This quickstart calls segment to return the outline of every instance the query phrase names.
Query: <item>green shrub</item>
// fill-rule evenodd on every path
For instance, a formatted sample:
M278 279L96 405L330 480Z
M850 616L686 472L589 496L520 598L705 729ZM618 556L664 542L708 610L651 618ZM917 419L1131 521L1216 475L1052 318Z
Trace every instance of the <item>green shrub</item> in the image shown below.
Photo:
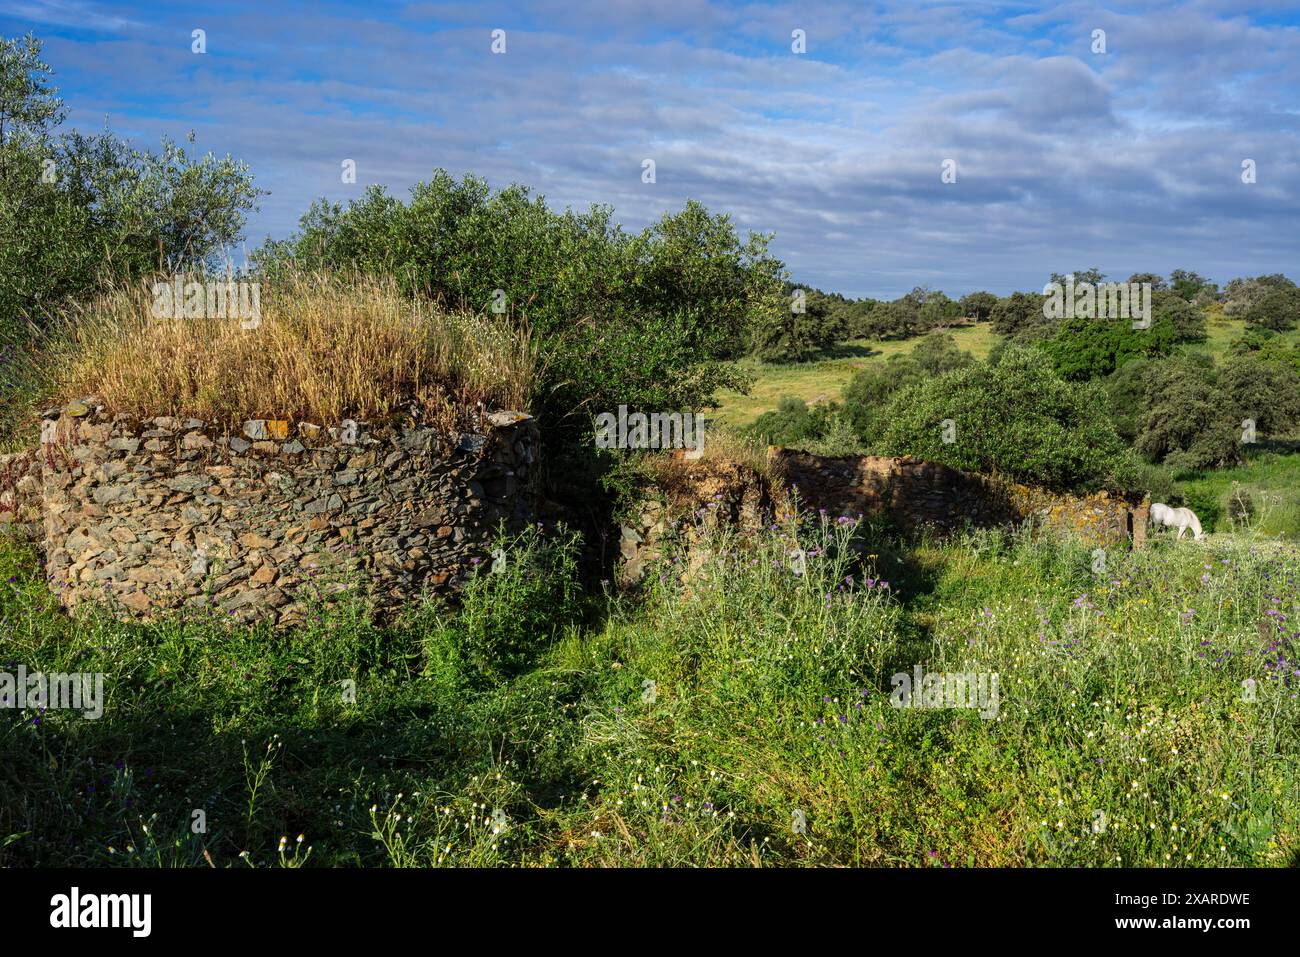
M975 360L971 354L960 349L954 337L947 333L932 330L920 339L910 352L910 359L928 376L938 376L952 371L970 366Z
M879 444L885 454L910 454L964 469L999 473L1025 481L1061 488L1126 487L1133 478L1131 463L1105 411L1105 398L1099 387L1065 382L1053 373L1049 360L1036 349L1017 347L1007 349L996 369L984 362L911 386L896 394L885 413L885 426ZM951 420L955 430L945 442L944 420Z
M555 538L545 537L537 527L531 527L515 538L498 537L492 559L477 564L475 574L464 590L458 610L441 618L439 631L457 644L465 660L481 675L491 681L501 681L523 671L580 615L581 603L576 571L577 536L573 534Z
M828 414L828 420L824 429L808 446L808 450L814 454L825 456L841 456L861 454L864 450L864 444L846 414L841 409L832 409Z
M1006 337L1039 338L1051 333L1052 325L1043 314L1043 296L1033 293L1016 292L1011 295L998 300L991 310L989 316L994 332Z
M1041 346L1051 358L1058 374L1070 381L1085 381L1106 376L1135 358L1151 358L1171 353L1176 336L1173 325L1166 320L1153 320L1151 328L1135 329L1129 320L1073 318L1063 321L1055 335Z
M1196 514L1206 532L1213 530L1224 516L1224 502L1210 487L1190 483L1179 486L1181 491L1184 504ZM1195 473L1188 473L1189 477L1194 477Z
M631 411L698 410L721 387L744 387L747 378L728 360L752 348L800 351L806 315L792 319L784 266L767 254L768 237L751 234L742 241L726 215L713 215L695 201L632 236L613 223L610 207L594 206L584 213L554 211L524 186L513 185L493 193L483 179L468 175L460 181L439 169L428 182L417 183L405 204L376 186L346 207L320 200L303 218L299 232L288 241L267 243L254 260L268 277L290 267L355 267L359 271L394 275L407 293L478 311L500 311L530 331L545 361L539 384L540 414L553 446L590 446L591 417L627 405Z
M1154 292L1153 299L1152 315L1154 323L1165 323L1172 327L1175 342L1204 342L1207 338L1205 314L1178 292Z
M1116 369L1103 384L1107 396L1109 413L1119 435L1126 442L1131 443L1135 440L1143 419L1143 412L1147 386L1154 363L1146 358L1135 358Z
M936 331L929 333L918 342L907 355L893 354L884 364L874 363L857 370L842 391L845 417L861 441L869 445L877 441L883 426L883 416L890 398L906 386L969 366L975 361L970 354L959 349L954 338L949 334Z
M745 434L767 445L774 445L810 448L812 444L825 438L833 428L844 428L836 425L842 414L837 403L821 403L809 408L802 398L791 396L784 396L778 400L778 409L761 414L752 425L747 428Z
M1216 382L1213 366L1208 359L1186 356L1179 356L1151 366L1135 448L1151 461L1166 464L1176 471L1195 470L1234 461L1239 457L1240 423L1233 420L1230 402Z
M1270 289L1244 312L1245 320L1248 326L1276 331L1286 331L1294 329L1300 320L1300 289L1292 285Z
M1221 508L1234 530L1251 528L1255 521L1259 510L1255 498L1250 489L1234 482L1224 495Z
M1171 472L1168 468L1139 460L1135 467L1135 489L1147 491L1153 503L1176 504L1181 501L1181 494Z
M1300 371L1283 360L1260 353L1246 353L1229 356L1218 371L1218 383L1230 406L1224 412L1230 422L1239 425L1246 419L1253 420L1259 437L1285 435L1300 429Z
M1229 355L1255 355L1262 360L1282 363L1290 367L1300 374L1300 342L1293 343L1288 347L1287 340L1272 330L1260 329L1250 329L1240 338L1232 342L1229 348Z

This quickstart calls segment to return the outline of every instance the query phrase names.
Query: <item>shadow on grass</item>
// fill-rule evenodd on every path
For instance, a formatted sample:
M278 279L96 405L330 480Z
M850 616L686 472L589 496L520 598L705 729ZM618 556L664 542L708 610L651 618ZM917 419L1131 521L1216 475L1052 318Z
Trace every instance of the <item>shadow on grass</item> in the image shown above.
M372 838L371 805L386 813L398 794L423 796L415 807L432 808L441 794L449 801L472 794L523 822L581 790L580 772L544 745L576 731L574 709L562 707L583 691L547 674L547 680L473 697L453 694L425 680L360 685L354 707L332 702L338 688L324 688L332 703L307 714L323 689L307 684L283 689L279 700L262 704L282 713L239 714L255 702L225 702L209 707L166 700L146 710L112 709L96 722L67 714L36 728L30 718L6 717L0 736L7 754L0 776L0 866L206 866L204 850L216 866L241 866L239 854L248 850L261 865L275 859L279 838L304 834L315 849L313 864L373 866L387 863L382 846ZM503 768L518 787L514 804L507 804L487 786ZM545 706L548 722L529 721ZM205 830L196 834L193 827L200 814Z

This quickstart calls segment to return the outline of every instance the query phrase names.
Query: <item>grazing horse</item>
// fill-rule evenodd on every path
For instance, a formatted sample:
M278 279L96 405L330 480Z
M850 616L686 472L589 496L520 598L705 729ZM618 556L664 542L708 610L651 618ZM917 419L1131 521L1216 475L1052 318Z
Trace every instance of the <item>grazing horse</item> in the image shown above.
M1162 525L1179 528L1177 538L1181 539L1186 531L1190 528L1194 534L1194 539L1199 541L1203 536L1202 527L1196 515L1188 508L1173 508L1161 503L1157 503L1150 506L1150 519L1153 525Z

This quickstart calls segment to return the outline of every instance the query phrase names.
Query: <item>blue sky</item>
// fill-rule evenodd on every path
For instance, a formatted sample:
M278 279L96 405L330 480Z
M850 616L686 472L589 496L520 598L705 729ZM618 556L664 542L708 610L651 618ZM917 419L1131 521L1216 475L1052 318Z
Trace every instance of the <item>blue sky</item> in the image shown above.
M346 200L376 182L400 195L436 168L484 175L493 186L526 183L558 207L610 203L624 226L638 228L691 198L731 215L740 228L775 233L774 249L799 281L852 295L894 297L919 284L950 292L1041 288L1051 272L1099 266L1110 277L1187 267L1217 280L1280 271L1300 280L1300 6L1207 0L1185 3L716 3L703 0L567 0L551 3L108 3L91 0L7 0L0 21L5 35L37 32L77 128L110 128L142 146L195 131L197 148L246 159L267 195L249 223L248 245L289 234L314 197ZM342 160L356 160L357 184L341 183ZM207 54L191 52L192 30L206 30ZM493 29L506 30L506 53L491 53ZM656 183L641 182L645 158L656 160ZM1245 158L1256 161L1256 183L1241 182ZM805 31L807 53L791 52L795 29ZM956 183L941 182L942 163L956 162ZM1106 53L1093 53L1093 30L1105 30Z

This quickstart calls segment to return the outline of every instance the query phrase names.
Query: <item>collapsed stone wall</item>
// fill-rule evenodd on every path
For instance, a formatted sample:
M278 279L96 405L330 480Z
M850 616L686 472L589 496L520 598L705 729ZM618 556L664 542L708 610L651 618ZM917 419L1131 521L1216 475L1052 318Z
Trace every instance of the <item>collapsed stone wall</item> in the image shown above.
M772 448L768 455L769 468L782 484L793 491L792 502L805 509L824 510L834 518L842 515L887 516L901 529L911 532L923 526L939 529L952 529L967 522L977 526L990 526L1015 521L1014 508L1006 491L980 475L962 472L939 463L919 459L866 456L821 457L797 450Z
M268 616L281 625L301 620L306 585L337 589L323 570L348 565L367 585L381 613L397 609L423 591L454 592L487 551L499 523L514 531L541 511L535 464L539 442L535 424L527 415L505 412L488 415L483 432L444 435L414 423L318 425L264 420L248 421L237 435L194 419L113 415L88 399L47 413L41 450L0 457L0 531L37 540L44 546L47 578L69 609L91 599L109 599L139 617L182 606L214 607L243 620ZM1070 532L1096 544L1144 543L1149 502L1130 496L1067 496L906 457L821 457L797 450L771 448L766 472L748 465L674 455L654 491L630 511L620 526L620 579L636 583L663 553L668 536L684 539L687 569L704 558L695 545L714 526L754 532L799 510L885 518L904 531L989 527L1030 521Z
M666 496L656 490L630 511L621 526L621 580L628 585L642 580L649 565L662 555L669 532L679 534L685 546L686 573L703 558L694 547L709 528L722 523L743 532L786 520L797 511L840 516L884 518L901 531L912 534L923 529L943 535L968 527L1003 527L1027 522L1068 533L1095 545L1145 544L1149 500L1100 492L1086 496L1066 495L955 469L935 462L905 457L854 456L824 457L797 450L772 447L768 452L768 472L735 464L675 462L666 485L672 491Z
M768 455L769 466L776 479L794 492L799 506L825 510L833 516L857 514L888 517L895 526L908 533L924 528L947 534L965 527L996 527L1028 521L1074 534L1091 544L1113 544L1131 540L1138 548L1144 543L1148 504L1142 496L1112 495L1104 491L1085 496L1067 495L909 457L854 456L821 457L797 450L771 448Z
M532 417L507 411L487 415L480 433L443 434L412 421L374 424L347 422L338 427L270 420L249 420L238 435L200 420L111 414L91 399L47 412L43 430L41 484L46 577L70 611L86 601L106 599L140 618L183 606L215 608L240 620L268 618L283 626L303 619L310 584L329 592L344 587L342 576L350 570L366 585L382 617L424 592L454 591L488 552L500 522L513 532L531 519L536 501L539 437Z
M41 538L43 509L41 476L42 471L40 454L34 450L0 455L0 534L20 541L33 542Z
M704 556L696 547L703 536L720 527L732 528L743 533L756 532L772 521L777 509L776 498L780 493L760 472L746 465L711 461L690 462L684 455L673 459L651 495L635 504L620 524L620 581L627 585L642 581L651 563L664 556L667 539L680 535L689 557L687 574L703 560Z
M1080 497L1056 494L1021 484L1007 485L1008 493L1018 514L1041 526L1076 535L1086 542L1100 546L1128 542L1137 550L1146 546L1150 504L1149 497L1137 495L1116 495L1103 491Z

